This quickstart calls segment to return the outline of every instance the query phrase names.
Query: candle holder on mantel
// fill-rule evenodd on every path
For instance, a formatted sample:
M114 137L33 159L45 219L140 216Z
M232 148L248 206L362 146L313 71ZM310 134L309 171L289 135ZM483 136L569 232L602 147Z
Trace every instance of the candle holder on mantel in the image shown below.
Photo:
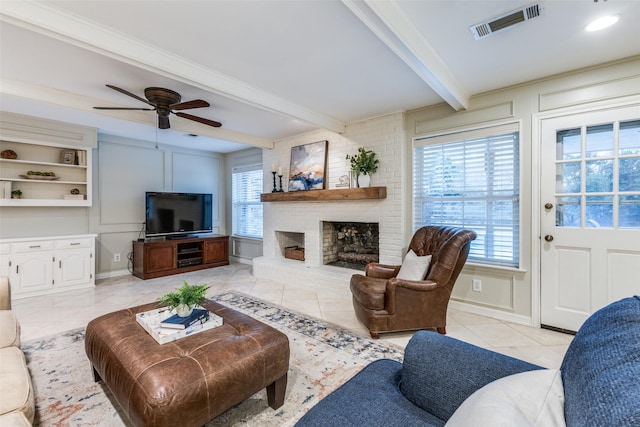
M276 187L276 171L272 171L273 179L273 188L272 193L279 192Z
M283 175L281 174L278 175L279 179L279 190L276 191L278 192L283 192L282 183L282 179Z

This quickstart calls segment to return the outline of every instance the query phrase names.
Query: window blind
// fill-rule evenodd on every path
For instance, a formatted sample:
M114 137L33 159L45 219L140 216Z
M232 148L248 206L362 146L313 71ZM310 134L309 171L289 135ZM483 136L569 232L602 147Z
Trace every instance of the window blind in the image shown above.
M510 266L519 266L519 135L517 124L490 128L485 128L472 131L422 138L414 142L413 189L414 217L414 230L426 225L446 225L463 227L475 230L479 237L472 243L468 259L476 262Z
M263 238L263 207L260 201L260 195L263 189L263 172L260 165L237 167L232 169L232 233L236 236L256 238Z

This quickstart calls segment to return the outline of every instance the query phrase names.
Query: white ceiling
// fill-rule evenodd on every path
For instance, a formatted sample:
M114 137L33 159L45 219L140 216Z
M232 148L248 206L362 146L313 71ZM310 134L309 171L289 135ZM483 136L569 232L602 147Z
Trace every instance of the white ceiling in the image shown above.
M3 0L0 6L0 109L98 127L100 132L227 153L250 146L271 147L274 140L320 128L341 132L347 123L376 116L446 102L457 110L465 109L472 95L568 71L640 55L640 0L548 0L537 2L542 8L541 16L480 40L474 40L468 27L534 3L514 0L397 0L393 1L323 0L217 0L118 1L114 0L25 2L16 0ZM147 107L139 101L104 86L110 83L142 97L146 86L161 86L180 92L183 101L203 98L213 106L184 112L222 122L222 128L214 128L171 115L171 130L156 130L156 113L149 111L97 111L92 106ZM614 13L622 15L618 25L596 33L585 33L584 26L597 16Z

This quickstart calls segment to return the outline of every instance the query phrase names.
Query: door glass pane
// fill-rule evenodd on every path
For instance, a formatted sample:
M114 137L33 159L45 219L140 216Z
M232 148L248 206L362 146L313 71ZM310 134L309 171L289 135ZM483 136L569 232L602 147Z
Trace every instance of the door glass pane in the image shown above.
M613 228L613 196L590 196L586 198L586 228Z
M556 226L571 227L580 227L580 197L561 197L557 199L556 212Z
M619 228L640 228L640 196L620 196L619 215Z
M633 120L635 121L622 122L620 123L619 140L619 151L620 155L625 155L640 154L640 120Z
M628 158L620 159L619 164L619 189L621 192L632 191L640 191L640 156L635 158Z
M586 158L603 157L610 157L613 153L613 124L608 124L604 125L592 126L587 127L586 144Z
M556 191L559 193L575 193L580 192L581 177L580 162L561 163L557 165L557 176Z
M586 192L611 192L613 189L613 183L612 179L613 175L613 160L599 160L595 161L586 161Z
M563 130L557 132L556 148L557 152L557 160L567 160L576 159L581 157L581 131L580 128Z

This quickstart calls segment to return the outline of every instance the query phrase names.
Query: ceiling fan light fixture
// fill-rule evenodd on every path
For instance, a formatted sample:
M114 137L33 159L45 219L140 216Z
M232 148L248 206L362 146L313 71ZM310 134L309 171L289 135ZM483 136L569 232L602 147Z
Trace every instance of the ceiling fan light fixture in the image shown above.
M598 31L609 27L617 23L620 18L620 15L610 15L608 16L604 16L594 20L585 27L585 31L591 32Z

